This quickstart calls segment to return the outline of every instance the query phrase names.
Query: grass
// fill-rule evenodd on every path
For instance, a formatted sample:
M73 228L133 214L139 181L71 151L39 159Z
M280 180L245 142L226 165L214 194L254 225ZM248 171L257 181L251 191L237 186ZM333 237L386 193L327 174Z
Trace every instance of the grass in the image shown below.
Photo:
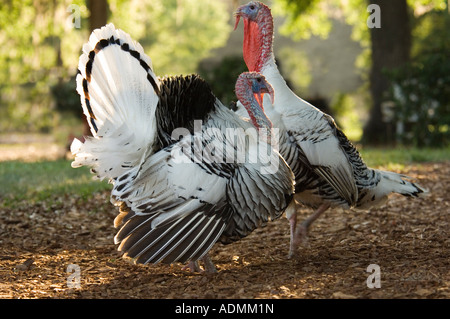
M88 168L71 168L69 160L59 160L57 161L46 161L30 163L15 161L0 162L0 199L4 205L10 205L23 200L34 202L73 194L87 199L92 193L111 189L111 185L104 181L93 180ZM392 149L366 148L360 148L360 152L366 163L372 167L382 167L389 170L397 170L414 163L431 162L441 162L450 160L450 148L434 149L401 148Z
M358 147L359 150L362 157L368 166L373 167L383 167L383 169L394 170L403 168L407 165L410 165L414 163L435 162L442 162L450 160L450 147L444 148L408 148L404 147L390 148L370 148Z
M4 205L10 205L22 200L33 201L41 201L50 198L63 196L67 194L76 194L83 198L86 198L96 192L112 188L107 182L101 182L92 179L92 175L89 171L89 169L84 167L75 169L70 166L71 161L65 160L58 160L56 161L29 162L12 161L0 162L0 198Z

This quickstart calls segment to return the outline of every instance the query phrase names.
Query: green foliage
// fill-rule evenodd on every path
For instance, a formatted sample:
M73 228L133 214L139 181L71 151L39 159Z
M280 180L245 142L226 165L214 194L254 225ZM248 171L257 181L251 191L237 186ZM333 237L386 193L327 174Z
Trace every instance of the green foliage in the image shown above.
M215 95L227 106L232 102L237 100L234 92L237 78L243 72L248 71L244 61L241 56L227 56L217 64L212 66L205 64L200 64L197 73L201 76L210 84Z
M308 39L312 35L319 36L323 38L326 38L332 26L325 10L323 10L323 3L319 0L304 0L300 1L294 0L275 0L273 7L273 13L277 15L281 15L285 16L286 20L280 30L282 34L291 36L295 40Z
M285 79L289 79L289 84L292 89L297 92L300 92L300 95L308 95L308 88L311 82L312 78L311 71L311 67L309 63L307 55L302 51L296 50L290 47L283 47L277 55L277 62L280 69Z
M408 0L408 5L411 10L410 21L414 27L412 31L412 51L413 61L406 66L391 73L390 76L394 84L387 98L394 101L396 105L395 112L396 119L407 123L405 133L400 136L401 141L414 145L430 145L437 146L449 144L450 109L448 105L450 100L449 93L449 54L450 50L448 0ZM364 50L356 61L356 66L360 69L363 80L368 81L370 62L370 34L366 22L369 15L366 8L371 1L365 0L349 0L344 2L340 0L321 1L317 0L274 0L276 5L274 12L287 18L280 32L296 40L308 38L312 35L326 37L331 27L329 19L342 19L353 27L352 39L359 42ZM345 110L339 110L340 105L348 105L349 100L345 101L338 96L334 104L336 113L349 113ZM346 118L351 122L355 119ZM343 123L342 116L338 116Z
M416 29L422 34L422 38L416 37L415 50L415 55L412 61L403 67L397 69L389 74L393 84L389 96L395 104L394 112L396 121L403 123L404 129L399 136L402 143L418 146L447 146L450 142L450 18L447 12L432 11L423 16L418 22Z
M78 61L83 43L89 39L89 11L86 5L86 0L56 0L52 1L40 0L8 0L0 2L0 101L0 131L5 132L11 131L50 132L60 125L56 111L63 110L81 109L79 98L75 96L73 77L76 73ZM192 0L151 0L146 1L134 0L109 0L110 20L142 44L146 52L152 59L155 72L159 75L195 72L199 61L207 57L211 49L224 45L231 30L230 17L224 2L211 0L200 1ZM70 10L70 5L75 5L80 10L81 28L74 28L72 17L75 12Z
M362 136L362 127L358 115L355 111L356 103L356 98L349 94L337 93L333 99L331 103L331 108L333 112L335 120L337 121L338 125L343 131L346 135L351 141L359 141Z
M370 66L370 34L367 25L367 19L370 13L366 10L371 0L348 0L344 1L340 0L274 0L273 9L274 14L287 18L280 30L283 35L289 36L295 40L307 39L313 35L323 38L327 38L332 26L330 19L342 19L348 24L352 26L352 39L360 43L365 50L356 61L357 66L366 69ZM432 10L446 10L448 0L407 0L408 4L413 11L421 14L424 12Z
M68 112L76 114L81 114L82 110L80 106L80 97L76 91L76 76L72 76L66 80L62 80L57 83L50 88L56 104L56 110L63 112Z
M137 0L131 1L109 0L112 13L111 20L117 26L129 33L132 37L140 42L152 60L155 72L160 76L167 75L194 73L200 61L208 56L210 50L224 45L231 30L231 26L225 3L221 1L207 0L202 1L192 0L154 0L145 2Z
M54 102L51 95L50 87L60 79L65 77L69 73L75 73L81 45L86 36L82 29L74 28L67 10L70 4L79 5L82 25L87 16L87 11L82 0L70 1L60 1L28 0L24 1L10 0L0 2L0 40L2 44L0 48L0 124L2 132L9 131L37 131L48 132L57 124L54 112Z

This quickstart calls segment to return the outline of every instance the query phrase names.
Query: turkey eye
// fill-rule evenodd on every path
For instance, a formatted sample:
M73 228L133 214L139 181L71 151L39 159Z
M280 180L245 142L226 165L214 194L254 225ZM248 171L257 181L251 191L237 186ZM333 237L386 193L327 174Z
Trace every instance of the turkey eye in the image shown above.
M261 78L257 78L257 82L261 82Z
M253 6L252 4L250 7L251 10L254 10L255 8L254 4Z

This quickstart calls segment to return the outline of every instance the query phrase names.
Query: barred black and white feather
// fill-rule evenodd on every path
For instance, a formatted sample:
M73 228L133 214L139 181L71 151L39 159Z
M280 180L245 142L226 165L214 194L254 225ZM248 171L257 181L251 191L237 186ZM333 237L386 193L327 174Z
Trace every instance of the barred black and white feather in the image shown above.
M258 142L249 137L250 141L247 147L238 141L245 141L245 136L238 136L237 140L230 140L227 129L247 128L251 127L249 123L243 121L220 103L216 101L201 131L195 131L146 159L142 165L134 168L127 174L118 178L111 195L117 206L126 205L125 213L118 216L115 222L116 226L123 225L115 238L116 243L120 243L119 249L138 262L145 263L194 261L203 257L216 242L229 243L245 237L255 229L263 226L269 221L280 217L292 200L294 189L292 172L277 152L271 152L270 159L260 159L261 163L237 163L218 160L213 153L205 150L219 150L229 145L235 145L237 149L244 148L246 153L257 152ZM263 163L277 162L278 170L276 174L270 175L262 173ZM210 147L205 149L205 142Z
M386 202L389 194L398 193L405 196L420 197L429 193L426 189L417 184L410 182L410 178L404 175L375 169L368 167L363 160L355 146L351 143L342 131L337 126L331 117L317 110L312 109L310 113L320 114L323 122L322 127L327 127L323 138L334 139L341 154L343 154L350 168L350 172L338 174L338 169L329 175L318 173L316 167L310 162L305 154L309 150L303 147L301 141L309 139L313 136L313 140L319 139L314 137L317 133L300 129L286 132L286 136L290 134L297 143L285 143L280 147L280 151L290 165L296 177L296 198L303 203L316 209L321 205L325 203L333 207L365 209L382 205ZM357 191L353 193L354 198L351 202L336 189L343 189L332 181L336 179L349 180L355 184ZM320 149L323 158L328 156L331 161L334 157L333 152L328 148L324 147ZM330 171L329 166L320 167L322 172ZM297 152L297 158L289 156L289 152Z
M79 60L77 81L77 91L80 95L83 111L90 126L93 137L87 137L84 144L75 139L71 146L71 150L75 155L75 160L72 164L73 167L90 166L99 179L114 179L140 163L145 155L154 151L148 147L153 144L157 134L155 113L159 94L159 81L152 70L152 63L149 57L145 54L141 45L133 41L129 35L110 24L92 32L88 42L83 47L83 52Z
M298 96L289 88L277 67L273 50L273 20L270 8L261 2L253 1L238 8L236 12L236 27L242 17L244 21L243 57L250 71L261 72L271 84L275 92L276 98L272 106L268 97L264 98L265 111L275 127L280 129L280 152L292 169L296 178L296 199L309 206L324 212L328 207L357 208L364 209L384 202L390 193L397 193L407 196L419 197L426 194L427 190L409 181L407 177L394 173L381 171L367 167L356 149L338 128L332 118ZM296 216L287 216L291 223L291 232L295 228ZM245 116L245 111L241 104L237 102L238 114Z
M180 76L158 79L152 71L151 62L138 43L133 42L129 35L110 24L93 33L81 56L77 81L84 111L92 129L93 137L87 138L84 144L75 140L72 147L75 157L72 167L91 166L100 178L109 178L113 185L111 200L121 211L114 221L114 226L120 228L114 239L120 250L139 263L166 263L195 261L203 257L217 241L228 243L244 237L273 219L280 217L293 201L294 187L293 173L280 154L255 135L246 133L253 126L228 109L215 97L207 83L197 75ZM246 155L242 161L231 160L228 151ZM264 168L269 164L277 164L273 174L266 174ZM263 145L268 152L259 152Z

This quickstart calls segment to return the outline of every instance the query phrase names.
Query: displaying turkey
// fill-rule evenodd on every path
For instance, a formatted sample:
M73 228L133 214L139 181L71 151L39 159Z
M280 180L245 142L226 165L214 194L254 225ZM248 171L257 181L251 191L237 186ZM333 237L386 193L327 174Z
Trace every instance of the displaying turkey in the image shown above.
M111 200L120 210L113 224L120 228L114 239L118 249L137 263L159 263L190 262L190 266L200 259L204 259L206 271L215 271L215 267L207 257L207 253L216 242L229 243L245 237L255 229L282 215L284 211L293 209L294 179L293 173L278 152L267 144L271 136L271 124L265 115L261 104L264 93L274 94L271 88L261 75L254 73L243 73L236 83L236 93L254 121L245 121L222 104L213 94L208 84L197 75L167 77L160 79L154 74L150 58L143 53L143 48L126 33L110 24L92 32L79 60L79 73L77 77L77 90L81 97L82 106L94 137L87 137L84 143L74 139L70 149L75 156L72 167L89 166L98 179L108 179L113 185ZM269 164L276 164L276 170L266 170Z
M274 35L273 20L270 8L260 2L252 2L240 7L236 12L236 29L242 17L244 24L243 56L249 71L261 72L273 87L277 97L272 106L269 100L265 99L265 112L275 127L280 129L280 152L295 174L296 182L296 190L295 199L308 206L314 208L315 212L300 225L296 225L296 214L287 215L291 226L291 241L290 256L294 255L297 245L306 238L306 232L311 223L330 207L367 209L385 202L389 194L393 192L406 196L417 197L428 192L418 185L408 181L406 176L390 172L369 168L365 164L357 150L337 126L331 117L295 95L288 86L278 70L273 51L273 41ZM242 107L239 103L237 113L245 116Z

